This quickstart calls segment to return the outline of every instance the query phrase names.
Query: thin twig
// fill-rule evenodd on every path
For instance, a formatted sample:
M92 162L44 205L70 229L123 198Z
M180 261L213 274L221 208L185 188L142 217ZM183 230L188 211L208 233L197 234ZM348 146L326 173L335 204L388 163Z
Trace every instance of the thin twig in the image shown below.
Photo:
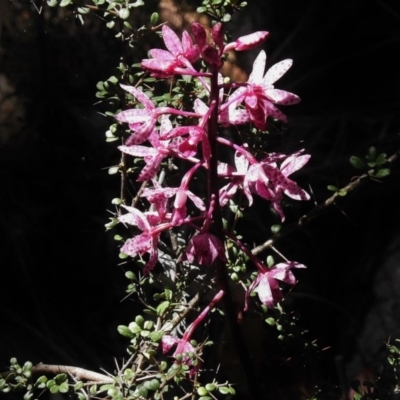
M79 380L84 380L99 383L113 383L116 381L112 377L89 370L77 367L72 366L56 365L52 365L40 363L31 368L32 373L36 374L41 373L48 373L56 375L61 373L65 373ZM0 376L6 379L16 373L13 371L7 371L0 374Z

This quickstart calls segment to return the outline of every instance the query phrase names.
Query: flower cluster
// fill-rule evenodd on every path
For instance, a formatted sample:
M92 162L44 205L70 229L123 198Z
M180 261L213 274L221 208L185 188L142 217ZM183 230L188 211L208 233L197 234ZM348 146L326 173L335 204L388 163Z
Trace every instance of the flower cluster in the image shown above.
M142 157L145 164L137 178L139 182L151 181L152 185L145 188L140 195L150 203L149 211L142 212L133 207L124 207L125 214L119 216L120 222L137 227L142 232L127 241L121 248L122 253L133 256L149 254L143 273L149 274L158 261L158 244L163 233L183 225L195 230L181 260L211 267L217 261L226 263L222 232L215 232L214 223L221 218L219 211L242 190L251 207L255 194L269 201L284 222L285 216L282 202L284 195L296 200L309 200L309 194L288 177L307 163L310 157L301 150L293 154L271 153L259 161L252 155L245 143L239 145L219 136L218 127L250 125L261 131L266 131L268 117L286 121L286 117L276 106L296 104L301 100L293 93L274 88L274 83L293 65L291 60L280 61L265 72L266 54L262 49L255 60L247 82L239 84L226 84L219 72L223 64L223 55L228 51L242 51L251 49L261 44L268 37L268 32L263 31L244 36L231 43L225 44L222 23L215 24L209 33L201 24L196 22L191 25L191 35L185 31L180 39L176 33L166 25L161 28L166 49L152 49L149 53L151 58L142 61L141 67L157 78L168 78L183 75L199 81L203 90L208 93L208 104L199 98L193 101L192 110L177 107L159 106L137 86L121 86L136 102L136 107L119 112L115 117L118 122L127 123L132 133L119 148L121 152L134 157ZM295 281L291 269L303 267L300 263L280 263L270 269L259 268L259 276L250 286L248 293L257 287L261 301L269 307L281 299L278 280L292 285ZM182 159L186 165L192 164L177 187L169 187L157 179L162 163L167 158ZM198 170L206 171L208 181L208 204L190 188ZM235 150L235 166L216 161L216 146L224 146ZM165 349L178 342L177 352L187 352L191 349L187 340L177 342L165 336ZM200 59L208 67L205 71L198 68ZM224 187L217 187L221 180L225 181Z

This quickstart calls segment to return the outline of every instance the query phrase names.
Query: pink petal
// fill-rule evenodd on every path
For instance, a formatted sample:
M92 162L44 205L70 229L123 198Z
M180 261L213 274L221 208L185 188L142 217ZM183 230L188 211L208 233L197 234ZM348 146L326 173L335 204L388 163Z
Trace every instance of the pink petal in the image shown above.
M138 254L143 254L151 249L152 236L146 233L142 233L144 234L139 235L127 240L121 248L120 251L132 257Z
M157 117L153 114L146 122L142 124L142 126L135 131L126 141L126 145L129 146L142 143L147 140L153 131L155 127L157 121Z
M151 249L150 250L150 254L149 259L147 263L144 267L143 272L144 275L148 275L158 262L158 257L157 244L158 240L159 239L155 238L153 240L153 245Z
M129 218L125 215L129 215L130 220L128 220L132 222L126 222L128 223L136 226L143 231L147 231L147 232L151 230L151 227L144 213L143 213L139 210L133 207L123 205L121 206L127 210L129 214L125 214L120 216L118 220L122 220L120 218Z
M176 57L175 57L168 51L161 49L152 49L148 52L154 60L152 61L160 62L162 61L170 63L176 60ZM152 60L146 59L141 62L147 61L151 61Z
M119 146L118 149L122 152L129 155L137 157L154 156L158 153L156 149L144 146L136 145L128 146L122 145L124 146Z
M260 83L262 82L265 69L266 59L266 54L264 50L262 50L257 57L253 64L253 69L249 77L248 82L249 83Z
M150 117L151 113L148 110L144 109L129 109L116 114L114 117L117 121L132 124L142 123L146 121Z
M273 308L274 306L274 298L271 290L270 283L267 276L268 272L264 274L260 280L259 285L258 283L257 291L260 301L264 304L269 308Z
M175 32L170 28L167 25L163 25L162 31L163 35L163 39L165 44L167 48L172 54L172 55L177 56L183 53L183 50L181 42Z
M190 191L186 191L187 195L192 201L195 205L200 211L205 211L206 208L204 202L199 197L195 195L191 192Z
M156 175L159 170L161 163L165 156L162 154L158 154L154 157L150 159L152 160L146 160L146 164L140 173L137 180L139 182L143 182L152 179Z
M218 169L217 169L219 177L220 176L228 176L232 175L233 172L235 172L234 168L228 164L227 163L219 162L218 163Z
M247 172L249 168L249 162L245 156L241 153L237 152L235 152L235 163L237 171L238 172L242 174L248 173Z
M161 340L162 342L162 349L163 353L167 353L171 348L171 347L179 341L180 340L175 337L170 335L164 335Z
M143 93L143 92L132 86L122 85L121 83L121 87L128 92L133 95L144 105L146 109L152 110L156 108L155 107L153 103L148 96Z
M197 98L194 103L194 109L196 113L201 114L206 114L208 111L209 107L201 100Z
M300 98L296 95L292 93L277 89L266 89L265 93L269 99L270 98L273 102L277 104L288 105L296 104L300 102Z
M308 162L311 157L311 155L304 155L300 156L289 157L284 161L283 161L280 168L282 173L286 176L290 175L301 168Z
M275 279L279 280L288 284L293 285L297 282L293 274L289 269L288 267L285 268L273 269L269 271L269 276Z
M284 122L287 122L287 118L286 115L281 112L278 108L274 106L271 102L265 101L266 111L267 111L267 115L273 118L280 120Z
M288 69L292 66L293 61L290 59L286 59L274 65L268 70L263 79L263 83L266 84L272 84L285 74Z

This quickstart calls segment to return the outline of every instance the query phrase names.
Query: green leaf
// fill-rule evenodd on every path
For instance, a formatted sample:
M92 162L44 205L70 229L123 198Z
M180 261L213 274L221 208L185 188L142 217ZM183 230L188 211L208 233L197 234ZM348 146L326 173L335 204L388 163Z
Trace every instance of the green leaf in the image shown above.
M31 369L33 366L32 362L28 361L26 362L25 363L23 367L23 370Z
M147 399L148 397L148 390L143 386L145 385L138 387L138 391L140 395L141 396Z
M43 375L44 376L39 377L36 382L37 383L46 383L48 379L47 377Z
M152 380L144 382L144 387L149 390L154 391L156 391L160 386L160 382L156 379L152 379Z
M135 318L135 322L140 326L143 327L144 321L144 320L143 316L139 315L138 314Z
M113 83L113 84L117 84L119 81L120 80L116 77L114 76L111 76L111 77L107 79L107 81Z
M389 168L383 168L381 169L380 169L376 172L370 175L373 177L376 178L383 178L389 175L391 171Z
M84 387L84 383L81 381L79 382L78 382L74 385L73 389L75 390L73 391L77 391L83 388Z
M51 7L53 7L57 6L58 2L57 4L57 0L47 0L47 4Z
M134 3L129 5L131 6L129 7L136 7L143 6L145 4L142 0L138 0Z
M136 334L141 332L142 328L135 322L131 322L129 325L129 329L132 333Z
M108 28L111 29L115 26L115 21L113 20L109 22L106 24L107 29Z
M271 231L273 234L277 234L281 229L283 227L279 224L275 224L271 226Z
M225 14L223 18L222 17L222 22L229 22L231 19L231 15L229 14Z
M59 387L59 391L62 393L67 393L69 390L69 386L67 382L63 382Z
M59 387L57 385L53 385L55 386L50 387L50 393L55 394L57 394L59 391Z
M96 87L99 91L103 91L104 89L104 83L103 81L99 81L98 83L97 81Z
M151 329L154 327L154 322L152 321L145 321L144 325L144 329L150 330Z
M206 390L210 392L215 390L216 389L216 385L211 383L209 383L205 385L205 388L208 389Z
M79 14L88 14L90 11L90 9L86 7L78 7L77 10Z
M108 173L109 175L113 175L117 173L118 173L120 167L119 166L116 166L112 167L108 169Z
M170 302L168 301L164 301L158 305L156 309L157 311L157 315L162 316L169 307L170 306Z
M208 390L204 387L199 387L197 390L198 395L203 396L207 395L208 394Z
M128 368L124 371L124 378L128 380L131 380L135 378L136 376L136 374L132 369Z
M90 390L90 394L95 395L97 392L97 386L95 383L92 387L91 385L89 392Z
M382 153L380 154L379 154L375 161L376 161L376 165L381 165L387 162L387 155L386 153Z
M368 155L366 156L367 160L371 161L375 161L377 156L377 151L375 147L373 146L371 146L368 150Z
M130 280L136 280L136 276L132 271L128 271L125 273L125 277ZM119 238L118 240L120 240Z
M159 366L161 371L164 371L167 367L168 365L166 361L161 361L160 366Z
M226 387L222 386L224 387L219 387L218 389L221 394L230 394L230 391L228 387Z
M124 26L128 29L133 30L133 28L131 24L127 21L124 21Z
M161 339L164 334L164 332L162 331L153 331L149 336L150 340L154 341L152 342L157 342Z
M55 379L55 380L58 385L64 382L66 382L68 377L67 376L65 373L61 373L61 374L56 375L54 379Z
M72 3L72 0L61 0L60 5L60 7L65 7Z
M24 400L30 400L33 396L34 394L32 392L28 391L24 394L23 399Z
M123 325L119 325L117 328L118 332L123 336L125 337L132 338L133 336L132 332L128 327Z
M273 256L269 255L267 258L267 263L268 267L272 267L275 263Z
M172 290L168 289L165 289L164 291L165 297L167 300L171 300L173 295L173 294Z
M366 167L365 163L358 157L356 156L351 156L349 160L351 165L355 168L361 170L365 169Z
M233 272L234 273L230 274L230 277L233 282L238 282L239 280L239 275L238 277L237 273Z
M130 13L129 9L125 8L123 8L119 10L118 15L121 19L125 19L129 18L130 14Z
M56 386L56 383L54 379L50 379L52 380L47 381L46 386L48 388L50 388L54 386L55 384Z
M332 185L328 185L327 188L329 190L335 192L336 192L340 189L336 186Z
M198 7L196 11L198 12L196 13L205 13L207 11L206 7Z
M159 14L156 12L155 12L151 15L150 20L151 23L154 27L158 22L159 18Z

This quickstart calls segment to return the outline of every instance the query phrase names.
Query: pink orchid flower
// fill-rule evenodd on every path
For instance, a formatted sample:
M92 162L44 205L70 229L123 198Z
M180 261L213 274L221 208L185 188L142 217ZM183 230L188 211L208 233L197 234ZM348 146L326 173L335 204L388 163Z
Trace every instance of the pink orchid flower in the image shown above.
M290 285L294 285L297 281L290 269L297 268L306 268L306 266L297 262L285 262L274 265L273 267L269 268L258 266L260 270L256 279L251 284L246 292L245 301L245 310L248 310L248 297L253 290L257 291L260 301L269 308L273 308L277 302L281 301L283 297L282 293L279 287L279 281L283 282Z
M129 213L117 217L119 221L130 225L137 226L143 233L127 240L121 248L120 251L132 257L149 253L149 259L143 270L144 275L147 275L155 266L158 260L158 253L157 246L159 238L161 232L172 227L170 223L161 223L159 215L155 213L144 213L135 208L122 205Z
M144 108L136 108L123 111L115 115L115 119L120 122L128 123L130 128L135 133L127 139L125 144L128 146L140 144L147 140L153 132L159 117L165 114L171 114L192 117L200 117L202 116L192 112L187 112L169 107L156 107L147 95L135 87L121 84L122 88L137 98Z
M128 146L124 145L118 147L119 150L124 153L136 157L144 157L145 165L138 177L137 182L144 181L151 179L156 175L163 160L172 153L170 144L170 140L160 140L159 135L155 128L148 139L153 147L138 145L132 145ZM167 115L162 115L161 120L160 135L164 135L172 130L172 124Z
M287 117L273 104L286 105L297 104L301 99L295 94L274 88L273 84L292 66L292 60L288 59L280 62L271 67L264 75L266 60L266 53L262 50L254 62L252 71L247 82L247 85L236 90L224 105L220 106L223 113L233 103L238 104L244 102L249 118L258 129L265 130L268 116L287 122Z
M182 355L182 363L188 365L192 365L192 360L186 353L192 353L194 354L196 350L193 346L188 340L184 338L180 339L171 335L164 335L162 338L162 349L163 353L169 352L172 347L176 344L176 348L172 356L176 359L178 355Z
M162 32L165 45L168 50L156 49L150 50L151 59L146 59L141 62L141 66L145 69L151 72L151 75L160 78L169 78L176 74L200 76L201 74L196 71L192 65L192 63L198 60L200 53L198 46L193 44L192 40L188 32L184 31L182 35L182 40L181 42L174 31L165 24L162 28Z
M197 208L201 211L205 211L206 208L204 202L199 197L194 194L183 185L179 187L172 188L168 187L161 187L153 189L145 188L141 196L146 198L151 203L159 203L164 201L174 196L175 196L174 207L174 211L171 219L171 223L175 226L182 224L186 217L186 206L187 198L190 198Z
M164 354L170 351L171 347L177 344L173 357L175 358L179 355L182 355L181 363L188 365L193 365L192 360L187 353L191 353L195 354L196 350L190 342L192 334L193 334L197 326L203 321L206 316L210 311L222 298L224 294L224 290L220 290L214 297L210 304L206 307L186 330L181 339L171 335L164 335L162 338L162 350Z
M186 206L187 198L190 198L191 200L200 211L205 211L206 209L204 202L197 196L188 189L190 180L195 172L202 164L198 163L188 171L182 179L180 187L173 188L169 187L162 187L157 183L154 189L145 188L141 196L147 198L150 203L155 204L165 204L168 198L175 196L174 207L174 211L171 218L171 223L173 226L177 226L183 223L186 217Z
M220 195L219 199L221 207L226 205L231 198L235 195L239 186L243 184L243 179L247 172L249 167L249 162L243 154L235 151L234 161L235 159L236 171L232 167L224 163L219 163L218 168L218 175L221 177L230 177L230 182L219 190Z
M311 156L309 155L299 155L303 152L301 151L287 157L283 154L272 154L261 162L253 164L250 166L243 180L243 186L244 192L251 206L253 201L252 192L272 202L272 205L281 217L283 222L285 218L281 205L283 197L283 193L295 200L310 200L309 194L301 188L293 181L287 177L299 169L307 163ZM279 169L276 163L277 159L281 159L286 157Z

